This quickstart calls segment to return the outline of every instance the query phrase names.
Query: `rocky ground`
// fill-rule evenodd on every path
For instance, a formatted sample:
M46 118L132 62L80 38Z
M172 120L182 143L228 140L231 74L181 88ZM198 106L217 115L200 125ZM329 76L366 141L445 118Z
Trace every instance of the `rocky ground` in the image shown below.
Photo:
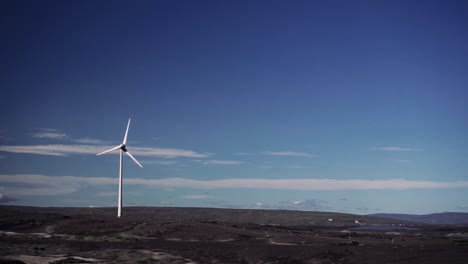
M468 227L417 225L410 223L400 223L385 219L332 213L253 210L231 210L196 208L124 208L124 215L120 220L115 217L115 208L49 208L0 206L0 263L42 263L53 263L68 258L85 263L257 263L452 263L465 263L468 258ZM417 230L352 230L357 226L352 219L358 218L370 226L382 225L409 226Z

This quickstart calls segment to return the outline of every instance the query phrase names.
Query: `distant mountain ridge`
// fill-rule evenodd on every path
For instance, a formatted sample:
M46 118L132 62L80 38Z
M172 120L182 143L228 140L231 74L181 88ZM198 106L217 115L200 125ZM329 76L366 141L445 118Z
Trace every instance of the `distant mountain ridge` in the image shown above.
M468 213L456 212L447 212L443 213L438 213L421 215L403 214L379 213L375 214L371 214L368 216L373 216L393 219L407 221L423 223L430 224L434 224L457 225L468 225Z

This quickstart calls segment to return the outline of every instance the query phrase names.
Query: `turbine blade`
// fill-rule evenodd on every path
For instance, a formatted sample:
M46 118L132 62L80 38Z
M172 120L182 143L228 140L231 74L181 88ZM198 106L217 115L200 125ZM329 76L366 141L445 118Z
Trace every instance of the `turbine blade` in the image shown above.
M128 124L127 127L123 141L123 143L121 144L125 145L127 141L127 139L130 123L131 119L129 118Z
M112 151L117 150L121 148L120 144L119 146L117 146L108 150L102 152L97 154L97 155L101 155Z
M129 151L124 152L132 159L133 159L134 162L142 168L143 167L133 156Z

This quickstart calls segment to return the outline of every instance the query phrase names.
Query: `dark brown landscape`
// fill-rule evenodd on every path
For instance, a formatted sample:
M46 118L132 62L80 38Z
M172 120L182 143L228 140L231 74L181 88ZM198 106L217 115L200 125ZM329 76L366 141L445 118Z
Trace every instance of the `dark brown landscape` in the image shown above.
M257 210L190 208L125 207L122 218L116 218L116 208L51 208L8 206L0 206L0 263L73 263L77 261L99 263L290 263L464 263L468 258L468 227L420 224L376 217L324 212L312 212L277 210ZM355 230L356 227L379 228L384 230Z

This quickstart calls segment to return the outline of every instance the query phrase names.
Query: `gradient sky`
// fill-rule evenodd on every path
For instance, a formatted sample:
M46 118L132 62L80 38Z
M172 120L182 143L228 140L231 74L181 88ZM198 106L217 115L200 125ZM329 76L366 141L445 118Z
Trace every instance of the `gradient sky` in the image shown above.
M468 212L468 4L463 1L341 1L1 1L0 6L0 58L1 116L0 143L0 203L46 206L117 206L118 155L99 156L95 154L121 142L128 118L132 118L127 147L144 166L140 168L126 157L124 164L124 205L289 209L347 212L361 214L387 212L418 214L451 211Z

